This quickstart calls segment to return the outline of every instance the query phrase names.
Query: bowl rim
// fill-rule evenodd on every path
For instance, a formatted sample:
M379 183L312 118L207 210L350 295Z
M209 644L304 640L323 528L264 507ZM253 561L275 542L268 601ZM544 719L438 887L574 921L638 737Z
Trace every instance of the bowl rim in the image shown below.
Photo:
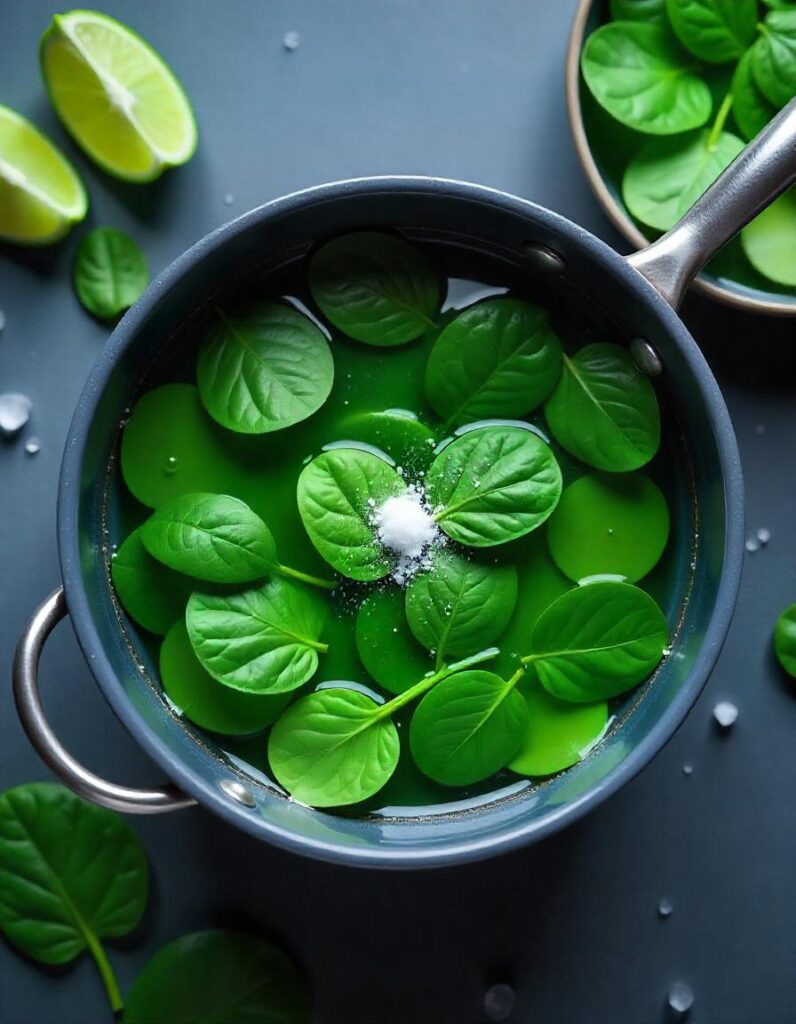
M598 0L579 0L571 28L565 61L565 91L569 123L578 158L591 188L601 207L611 222L630 243L640 250L650 245L652 240L643 233L608 188L594 158L584 125L580 95L580 60L588 17ZM796 317L796 300L789 302L745 296L708 280L700 273L691 284L693 290L723 304L752 313L781 317Z
M164 268L115 328L87 377L67 435L59 482L57 528L61 572L75 635L100 689L130 735L178 787L233 826L283 849L334 863L360 867L399 869L440 867L474 861L515 850L550 835L582 817L634 778L675 734L705 686L726 637L738 595L743 561L744 495L739 451L724 398L703 355L678 315L649 282L609 245L559 214L530 201L490 187L446 179L410 175L356 178L315 186L274 199L211 231ZM225 798L213 780L190 769L144 721L123 686L109 658L92 611L80 559L80 489L87 444L98 405L120 358L136 341L148 318L165 294L182 283L195 264L263 221L316 203L364 194L414 191L493 205L515 216L532 215L534 220L572 243L591 250L635 297L651 308L672 338L705 398L705 429L712 434L722 472L726 531L721 572L706 628L687 678L644 738L615 768L579 798L552 810L543 820L506 824L491 835L452 839L443 846L426 843L420 848L385 848L376 843L365 848L304 835Z

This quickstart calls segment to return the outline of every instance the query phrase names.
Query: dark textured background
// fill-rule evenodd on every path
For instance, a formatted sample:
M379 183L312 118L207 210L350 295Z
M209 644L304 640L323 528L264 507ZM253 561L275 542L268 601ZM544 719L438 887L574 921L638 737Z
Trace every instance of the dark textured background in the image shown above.
M513 1024L643 1024L665 1020L665 993L674 980L686 980L696 992L693 1024L791 1024L796 1018L796 691L779 672L770 651L770 633L778 610L796 599L796 476L794 472L796 348L793 323L754 319L694 300L684 314L725 389L745 460L750 531L766 525L773 535L767 548L747 558L741 599L727 646L705 694L675 739L643 775L585 821L541 845L497 861L437 873L385 874L334 868L284 855L236 832L201 810L133 822L152 857L155 892L141 934L109 951L124 989L158 945L187 931L228 921L282 936L303 963L315 990L320 1024L478 1024L484 986L505 979L518 989ZM277 195L322 181L375 173L424 173L474 180L532 198L613 239L578 166L566 121L562 63L575 0L136 0L100 5L143 33L168 57L196 105L202 141L194 161L151 186L125 186L102 176L74 151L46 101L37 66L37 41L54 7L44 0L0 0L0 100L34 119L73 156L92 193L89 224L113 224L137 236L156 271L221 221ZM69 286L69 266L80 229L62 245L40 253L0 250L0 303L8 322L0 338L0 390L26 391L36 404L28 434L41 438L41 454L27 457L21 441L0 445L0 649L4 698L0 706L0 786L47 777L22 735L11 707L9 673L15 639L36 603L58 583L54 511L58 468L73 405L108 331L81 312ZM58 732L86 764L128 784L157 782L160 776L117 724L92 682L67 625L51 640L42 665L46 703ZM110 1016L89 958L52 974L0 945L0 1020L5 1024L105 1024ZM721 697L736 701L741 716L730 736L718 736L710 711ZM301 33L300 49L288 54L281 41L288 29ZM657 902L666 895L675 906L667 922L656 918Z

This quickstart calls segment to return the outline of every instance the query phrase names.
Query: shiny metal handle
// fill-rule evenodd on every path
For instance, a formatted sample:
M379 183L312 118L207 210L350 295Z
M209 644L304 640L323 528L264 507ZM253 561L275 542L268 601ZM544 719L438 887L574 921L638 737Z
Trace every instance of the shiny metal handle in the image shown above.
M192 806L196 802L171 784L155 789L133 789L111 783L93 774L73 758L57 738L46 719L39 692L38 677L39 661L44 644L54 628L68 613L63 588L59 587L37 609L24 631L17 646L12 673L14 697L21 722L32 745L44 762L74 792L95 804L116 811L137 814L163 813Z
M678 223L653 244L629 257L628 263L642 273L675 309L679 306L686 289L701 268L717 251L761 211L796 181L796 99L794 99L767 125L687 212Z

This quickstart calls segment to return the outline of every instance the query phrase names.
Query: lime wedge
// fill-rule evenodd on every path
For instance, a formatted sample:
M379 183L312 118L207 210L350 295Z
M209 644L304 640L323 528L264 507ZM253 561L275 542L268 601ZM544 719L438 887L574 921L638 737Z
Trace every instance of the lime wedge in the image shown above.
M167 167L184 164L196 150L197 132L193 111L179 82L157 53L145 41L117 20L95 11L77 10L55 16L42 37L40 51L42 71L53 105L68 131L92 159L110 174L127 181L146 182L158 177Z
M88 207L87 195L81 181L72 167L54 145L32 124L20 115L0 105L0 239L25 245L41 245L55 242L64 236L73 225L84 218Z

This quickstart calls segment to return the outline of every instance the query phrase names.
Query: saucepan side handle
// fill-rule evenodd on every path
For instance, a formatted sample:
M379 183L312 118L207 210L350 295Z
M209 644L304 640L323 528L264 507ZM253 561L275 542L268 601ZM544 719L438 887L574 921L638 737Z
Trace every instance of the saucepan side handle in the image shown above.
M628 257L629 264L642 273L675 309L679 306L688 285L707 261L745 225L796 181L796 99L794 99L767 125L687 212L677 224L650 246Z
M68 613L63 588L59 587L38 608L23 632L16 649L12 674L14 696L20 720L32 745L44 762L73 791L93 803L112 810L136 814L162 813L192 806L195 801L170 784L155 789L134 789L114 784L95 775L73 758L60 742L46 718L40 696L38 680L39 661L45 642L54 628Z

